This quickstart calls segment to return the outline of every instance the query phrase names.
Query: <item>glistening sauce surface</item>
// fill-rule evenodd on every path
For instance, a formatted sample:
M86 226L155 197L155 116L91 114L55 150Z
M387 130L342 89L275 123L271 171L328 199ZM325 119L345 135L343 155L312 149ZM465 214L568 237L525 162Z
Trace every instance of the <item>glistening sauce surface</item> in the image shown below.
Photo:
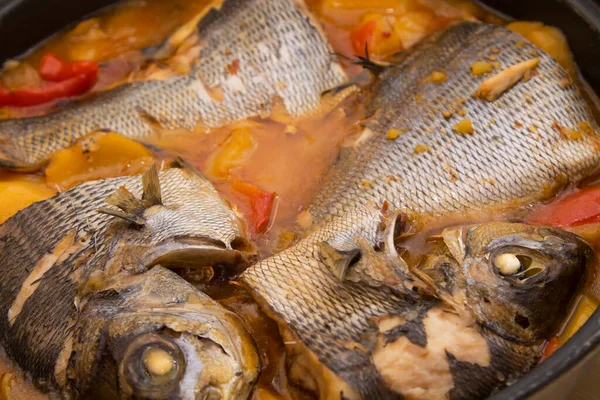
M339 147L347 136L359 129L366 93L358 93L351 96L325 116L294 121L278 109L270 119L246 121L206 132L200 127L193 132L183 130L167 131L156 128L155 143L166 150L157 155L138 144L114 134L99 134L55 155L46 169L38 174L18 174L0 171L0 223L19 209L87 180L142 172L155 161L166 161L178 154L198 166L224 196L246 216L251 212L247 197L235 189L234 182L241 180L277 196L268 224L263 232L253 234L265 257L292 244L301 233L296 222L318 189L327 170L335 160ZM93 91L101 90L128 79L129 75L144 78L144 48L157 45L171 32L208 4L207 0L148 0L126 2L79 24L69 31L52 38L21 61L8 63L1 77L3 86L10 88L34 86L39 79L36 70L42 54L48 50L69 61L84 59L101 63L99 79ZM397 52L408 50L422 39L457 21L475 19L497 23L503 22L467 1L457 0L308 0L308 5L321 21L336 52L349 56L364 50L355 44L368 36L370 55L374 60L387 60ZM255 338L264 366L253 398L260 399L313 398L312 394L292 386L286 377L285 346L274 322L266 317L243 289L217 279L210 285L201 287L210 295L239 314ZM437 221L422 221L424 229L405 241L407 259L414 264L424 255L426 236L439 232L445 226L504 218L482 213ZM519 24L512 27L550 53L574 73L574 67L563 38L551 28L533 24ZM576 300L572 317L559 333L558 342L566 340L595 308L600 295L598 270L594 269L583 292ZM0 394L12 398L44 398L11 374L4 374L0 384ZM589 240L600 251L600 223L590 222L571 228ZM0 115L6 118L37 114L56 108L57 104L23 109L0 109ZM518 217L525 221L536 207L528 207ZM357 74L361 68L343 63L350 75ZM0 374L10 370L9 366L1 365ZM365 26L371 27L370 36L365 33ZM559 194L563 198L576 189ZM586 186L596 186L596 182L590 181Z

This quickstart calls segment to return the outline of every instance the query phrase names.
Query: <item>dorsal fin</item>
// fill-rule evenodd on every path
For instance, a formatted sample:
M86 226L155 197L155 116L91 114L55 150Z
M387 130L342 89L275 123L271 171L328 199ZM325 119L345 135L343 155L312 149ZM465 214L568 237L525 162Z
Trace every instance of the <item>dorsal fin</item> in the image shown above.
M144 201L137 198L127 189L123 186L121 186L112 194L105 199L105 202L110 205L114 206L122 210L126 213L131 214L136 214L142 211L146 208Z
M143 189L142 200L147 202L151 205L157 205L162 204L162 199L160 186L156 164L153 164L151 168L145 172L142 176L142 183Z
M119 187L115 192L106 198L105 202L110 205L118 208L118 209L103 207L98 210L98 212L121 218L140 226L145 225L145 220L143 214L145 210L154 205L162 204L162 199L157 167L155 164L142 175L142 198L138 199L135 195L123 186Z

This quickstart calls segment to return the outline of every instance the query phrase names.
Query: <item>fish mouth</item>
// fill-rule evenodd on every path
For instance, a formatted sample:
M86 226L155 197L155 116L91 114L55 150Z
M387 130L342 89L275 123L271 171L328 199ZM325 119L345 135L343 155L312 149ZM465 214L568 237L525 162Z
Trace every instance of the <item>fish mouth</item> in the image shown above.
M251 242L241 237L237 237L229 243L206 237L191 237L187 236L173 238L160 242L147 255L145 264L148 268L158 265L171 269L187 268L194 269L217 266L232 267L240 272L257 259L257 250Z

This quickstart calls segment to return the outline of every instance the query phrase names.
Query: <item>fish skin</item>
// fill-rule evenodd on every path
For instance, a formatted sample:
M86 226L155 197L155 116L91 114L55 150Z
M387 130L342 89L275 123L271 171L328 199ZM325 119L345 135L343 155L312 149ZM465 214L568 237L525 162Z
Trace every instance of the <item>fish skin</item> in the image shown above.
M309 209L315 221L343 214L357 205L386 201L410 214L442 214L542 200L562 185L574 184L597 170L600 163L598 140L598 127L576 84L563 88L560 80L570 79L568 73L548 55L508 29L490 25L467 22L452 27L440 36L421 45L401 62L383 72L367 106L368 117L365 124L375 133L361 144L345 148ZM470 68L474 61L483 60L492 48L500 50L495 56L504 68L534 57L540 57L540 61L530 81L518 83L493 102L475 99L472 95L483 81L499 71L479 77L472 75ZM578 131L578 122L587 122L594 133L579 140L564 140L554 126L554 122ZM461 135L452 130L453 125L465 117L471 119L475 131L474 135ZM463 118L455 113L448 121L441 114L461 98L466 101L462 106L468 113ZM442 83L427 82L427 78L436 70L445 72L448 78ZM387 139L386 132L393 128L404 132L395 140ZM432 149L416 155L414 150L417 145L427 145ZM528 131L531 125L536 125L536 133Z
M346 78L317 22L300 2L292 0L271 1L267 0L225 0L214 4L198 23L198 36L201 43L200 56L189 74L166 79L126 83L108 91L83 100L56 112L36 117L0 121L0 166L7 168L34 169L42 164L56 151L69 146L79 138L97 131L114 131L138 141L148 141L153 132L147 120L155 121L167 129L180 127L192 130L199 121L208 129L251 117L269 115L276 98L280 98L290 114L296 117L315 111L321 103L321 93L344 82ZM222 102L210 96L210 91L221 87L223 94ZM236 71L228 71L236 59L239 65Z
M438 313L461 316L474 337L483 343L489 355L489 365L466 361L449 351L441 362L447 362L448 373L452 383L444 393L451 399L471 399L482 398L514 381L537 365L545 340L563 316L593 254L589 245L574 235L556 229L506 223L504 231L495 231L496 236L489 249L488 243L472 253L468 249L475 247L476 239L471 236L461 245L467 255L464 260L455 260L448 248L425 258L443 257L446 264L456 266L456 272L469 271L473 264L480 263L490 270L497 281L504 283L497 294L488 288L487 292L497 312L490 314L480 312L482 286L477 280L471 285L465 284L465 276L456 274L450 279L458 287L468 286L465 302L447 301L447 297L434 292L435 296L398 286L393 290L386 286L374 286L361 281L340 281L332 273L321 251L320 242L332 243L342 252L353 248L365 255L378 245L377 230L384 216L379 208L359 207L344 217L336 217L294 246L258 263L244 272L241 278L261 304L279 317L318 358L321 362L357 391L363 399L377 398L392 399L402 395L417 399L428 399L414 395L414 391L424 389L418 383L395 382L396 377L411 374L402 370L402 363L412 365L405 351L394 352L394 344L401 340L414 348L429 352L428 343L432 339L424 321ZM534 281L522 288L511 287L497 275L487 261L491 252L505 247L512 248L514 237L522 233L524 237L537 243L533 249L548 257L554 271L542 280ZM380 319L398 315L405 321L398 331L378 331ZM400 366L379 365L374 361L380 358L382 352L392 354ZM515 310L530 319L530 327L523 329L514 321ZM375 251L382 260L388 259L390 267L394 265L389 250L385 248ZM498 223L487 223L464 229L493 231ZM374 332L386 346L364 342ZM449 341L459 341L460 333L441 333ZM533 239L527 234L533 231L543 231L546 235ZM439 368L439 361L427 366L433 375ZM548 304L544 310L529 308L529 304ZM354 265L361 269L361 263L370 263L372 259L364 257ZM448 283L434 280L431 287L443 292L437 285ZM364 380L365 371L373 374ZM567 248L564 256L556 253ZM463 299L456 289L455 298ZM517 331L519 335L505 334Z
M461 23L423 44L402 61L383 72L367 107L369 115L365 124L370 130L344 149L309 209L315 226L310 234L293 247L260 262L243 273L241 278L261 304L266 304L324 364L367 399L378 390L387 390L386 395L376 398L393 398L389 384L382 383L382 370L368 384L359 378L358 369L350 370L343 362L356 354L347 343L360 343L365 332L372 332L374 319L397 314L415 326L429 315L457 304L447 296L416 313L410 311L424 300L410 298L417 279L398 258L395 250L382 244L381 221L390 221L383 203L415 217L520 205L547 197L563 185L576 183L596 170L599 164L597 127L575 84L563 89L558 81L569 75L550 57L505 28L477 23ZM462 362L449 353L444 360L451 364L452 382L460 386L446 391L452 399L480 398L511 382L532 368L540 355L540 335L521 342L477 322L477 333L487 344L493 363L486 369L485 381L473 384L472 374L484 367ZM536 72L528 82L520 81L494 102L485 102L471 97L486 77L474 77L470 71L471 63L482 58L477 54L495 48L501 50L496 56L503 68L534 57L541 57ZM322 241L339 250L341 256L357 250L363 255L356 264L350 265L348 277L343 281L337 279L323 249ZM461 135L452 131L452 126L463 117L447 120L441 115L451 101L462 99L475 128L475 135ZM563 139L553 125L555 121L560 125L577 129L577 122L588 122L594 131L575 141ZM387 265L395 285L372 279L379 264ZM556 294L561 298L553 316L564 314L567 301L575 290L569 284L567 291ZM434 70L443 70L449 78L440 84L425 82ZM362 355L363 368L373 369L373 354L368 352ZM393 128L405 131L395 140L386 139L386 131ZM416 155L413 150L418 143L430 146L431 151ZM526 128L535 120L539 141ZM462 309L462 316L474 318L471 311ZM525 126L520 130L512 126L518 120ZM545 293L535 292L533 304ZM353 269L359 275L350 280ZM532 105L525 99L533 97Z
M214 329L223 336L217 343L232 355L228 361L232 366L247 365L247 370L229 380L228 385L239 386L241 395L248 391L258 372L254 346L244 344L246 350L244 354L229 349L233 342L248 342L248 337L235 317L177 275L155 265L158 261L171 266L181 260L182 254L188 254L186 261L195 256L203 269L222 262L236 268L246 266L257 253L247 241L235 213L219 196L214 187L197 171L181 161L182 167L158 172L153 168L146 174L144 191L140 176L115 178L85 183L49 199L36 203L17 213L0 226L0 259L3 278L0 284L0 343L8 356L40 389L78 397L87 390L98 369L113 357L117 362L122 355L116 349L124 346L109 328L113 319L127 320L128 313L147 311L146 325L142 320L132 328L115 328L127 344L138 330L160 332L162 322L171 321L171 330L178 331L173 326L189 320L222 317L230 322ZM128 192L141 202L151 200L144 210L137 210L136 223L98 211L116 190ZM79 365L74 370L76 377L61 381L54 372L66 342L71 340L78 351L69 355L69 363ZM108 388L120 392L115 374ZM94 332L85 324L93 320L99 330ZM94 302L102 299L107 315ZM186 315L176 315L177 307L185 308ZM193 326L180 332L196 335ZM154 184L157 179L160 186L159 194ZM127 307L119 308L120 301L125 301ZM117 302L111 305L106 296ZM115 348L102 347L111 343ZM155 268L165 271L153 273ZM112 296L115 291L122 295Z

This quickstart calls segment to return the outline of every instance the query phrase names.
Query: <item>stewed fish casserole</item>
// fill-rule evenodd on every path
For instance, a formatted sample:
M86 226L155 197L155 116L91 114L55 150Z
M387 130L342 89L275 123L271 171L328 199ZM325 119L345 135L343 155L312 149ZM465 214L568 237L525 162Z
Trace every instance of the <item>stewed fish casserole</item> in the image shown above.
M0 399L302 399L484 399L515 382L545 360L577 331L597 308L600 293L595 251L600 244L600 130L595 119L599 102L578 73L565 36L556 28L532 21L509 21L466 0L174 0L123 1L56 34L16 60L5 60L0 77Z

